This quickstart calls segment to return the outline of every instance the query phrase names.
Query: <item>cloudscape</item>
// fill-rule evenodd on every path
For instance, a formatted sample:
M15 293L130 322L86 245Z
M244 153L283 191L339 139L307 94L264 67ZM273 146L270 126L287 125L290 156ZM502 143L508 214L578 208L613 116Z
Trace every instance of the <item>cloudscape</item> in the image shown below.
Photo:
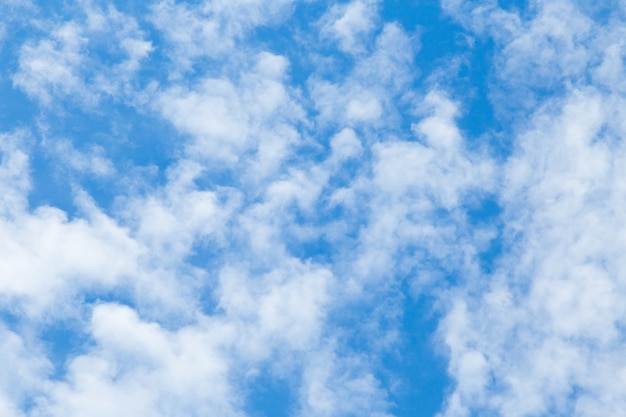
M5 417L459 417L626 416L626 2L622 0L352 0L332 1L310 0L0 0L0 416Z

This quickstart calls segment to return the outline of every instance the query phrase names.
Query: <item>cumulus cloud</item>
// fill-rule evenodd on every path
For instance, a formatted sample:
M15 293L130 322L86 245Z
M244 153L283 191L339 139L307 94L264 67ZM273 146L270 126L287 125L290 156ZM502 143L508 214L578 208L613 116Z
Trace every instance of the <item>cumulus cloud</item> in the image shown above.
M29 403L33 397L40 395L43 391L45 379L51 374L52 367L42 350L35 342L26 340L18 334L8 329L3 325L0 331L2 337L0 345L1 363L4 371L0 380L0 410L3 414L11 417L23 415L23 407Z
M191 136L192 140L187 145L187 152L195 159L213 161L230 166L250 154L257 154L257 174L266 175L285 157L291 143L298 139L293 126L301 116L298 103L293 100L289 90L282 82L288 62L282 57L267 53L262 53L255 57L243 74L238 74L240 84L236 85L228 78L206 78L190 89L175 87L165 90L158 98L159 111L181 131Z
M609 106L593 93L574 92L563 102L557 115L551 112L538 114L539 124L523 135L520 152L507 165L507 190L503 196L508 218L508 234L517 241L512 252L496 275L496 279L470 307L461 300L455 301L455 313L447 319L444 332L453 357L451 372L460 380L457 391L459 402L467 406L494 409L506 416L548 413L554 410L582 415L593 415L608 409L620 410L624 405L612 388L603 393L612 384L595 371L607 366L621 370L623 363L616 357L624 311L619 301L623 296L619 269L621 245L621 219L613 212L619 188L613 188L613 175L620 175L613 167L621 166L622 151L614 146L609 153L607 145L611 138L600 133L603 124L608 122L602 109ZM466 374L463 363L473 357L481 358ZM464 415L454 405L447 415ZM596 397L604 397L602 408L592 400Z
M394 416L401 370L388 369L388 355L401 356L417 348L408 344L407 323L412 311L421 307L437 321L437 334L426 336L446 359L450 383L439 416L618 415L624 411L623 308L624 149L623 16L614 11L607 19L576 2L539 1L523 10L499 7L498 2L442 1L442 10L457 23L453 32L489 44L485 97L501 127L479 133L466 126L475 104L449 84L419 75L420 42L404 22L385 21L386 2L363 0L328 3L254 0L188 2L165 0L141 7L77 1L52 14L43 4L27 6L38 25L26 35L0 31L16 66L2 69L0 84L21 98L28 109L17 122L0 120L0 319L0 414L11 416L88 416L253 415L254 385L268 381L288 381L289 413L303 417L367 415ZM43 183L32 174L52 170L70 185L69 204L53 200L43 204L31 196ZM146 165L134 159L120 163L113 142L131 143L139 154L159 155ZM436 67L437 80L455 77ZM148 180L134 175L147 170L154 174ZM498 133L507 146L494 149ZM131 127L122 135L119 120ZM4 2L0 11L18 6ZM68 333L54 338L57 327Z
M29 95L40 98L44 103L49 103L52 99L51 95L57 92L62 95L75 94L81 90L81 79L77 73L80 69L83 59L81 55L81 49L85 42L80 33L80 29L74 24L68 23L53 31L50 40L45 40L33 45L25 45L22 50L21 72L17 74L14 80L16 86L22 87Z
M373 47L369 53L354 63L350 76L341 81L311 77L309 82L313 100L319 113L319 122L352 126L372 125L379 127L383 124L380 120L383 115L395 116L395 98L401 96L408 84L414 76L411 61L417 49L410 36L396 24L391 23L386 25L372 43Z
M564 81L567 88L555 95L535 95L535 102L539 103L529 120L518 120L514 152L503 166L504 180L499 198L504 210L506 244L510 248L489 283L476 286L477 296L457 294L450 298L450 311L440 327L440 334L450 353L450 372L457 382L443 415L458 416L493 412L503 416L558 414L585 416L602 414L617 415L624 411L620 385L601 370L611 368L618 376L625 365L618 355L624 311L618 300L623 298L620 268L622 251L620 203L621 187L617 185L623 152L620 138L623 134L622 118L613 109L623 99L599 85L590 84L585 74L599 71L597 56L603 55L601 44L615 45L614 28L595 22L573 3L541 2L536 12L499 51L505 64L498 75L511 87L522 82L534 89ZM548 23L556 16L573 24ZM519 70L518 60L529 74L523 77ZM614 53L616 46L610 46L604 56Z
M19 69L13 76L13 85L24 90L30 97L38 100L45 105L49 105L54 98L68 99L93 108L103 95L116 98L128 88L139 68L139 64L153 49L151 43L146 40L135 19L121 13L112 5L104 10L89 3L82 3L83 9L81 15L62 21L42 24L44 33L39 39L27 42L19 50Z
M362 369L368 367L362 363L367 359L363 357L356 357L340 358L331 352L323 351L311 358L311 362L307 367L303 386L301 390L301 409L298 415L303 417L333 415L361 415L365 414L378 417L387 417L392 415L386 412L390 405L384 390L380 388L380 384L374 375ZM348 397L351 401L345 401Z
M462 261L462 250L458 253L456 263L447 258L460 248L455 245L463 239L463 217L460 206L468 192L488 192L493 180L493 167L488 160L477 161L464 149L461 134L455 125L456 104L437 92L431 92L424 99L424 106L430 114L412 127L420 141L393 141L377 143L371 147L374 155L373 168L373 178L360 186L371 194L370 206L371 216L362 232L361 238L362 252L357 263L363 274L384 277L396 268L397 252L403 247L414 247L418 251L426 250L428 258L440 259L455 264ZM449 211L449 216L442 217L436 213L441 210ZM420 260L416 257L413 265L419 265Z
M364 51L367 46L363 44L370 39L370 32L376 28L375 20L377 16L377 1L353 1L348 4L340 6L336 5L331 8L322 19L323 24L321 32L322 37L326 37L338 42L339 48L344 52L353 54Z
M207 58L217 59L229 56L233 64L237 63L238 48L245 47L243 41L250 31L257 27L280 21L281 16L288 14L290 5L294 0L281 0L275 1L263 0L209 1L204 1L192 6L182 2L176 2L172 0L165 0L154 5L152 19L156 27L161 30L170 47L167 52L173 64L172 76L176 77L180 74L190 70L193 65L198 59Z

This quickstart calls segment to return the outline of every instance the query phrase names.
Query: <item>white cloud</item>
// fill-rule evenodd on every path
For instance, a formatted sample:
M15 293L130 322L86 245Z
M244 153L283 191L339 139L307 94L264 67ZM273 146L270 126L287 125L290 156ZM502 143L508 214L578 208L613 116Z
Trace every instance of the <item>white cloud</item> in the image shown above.
M353 130L348 128L347 127L331 138L331 145L332 153L331 160L339 163L346 159L358 157L362 153L363 149L361 143Z
M322 17L321 21L323 25L320 33L323 38L330 38L338 42L341 51L352 54L364 52L367 48L366 42L370 36L370 34L376 27L375 21L377 17L377 7L378 1L362 0L354 0L348 4L342 5L333 5L327 13Z
M64 302L75 296L79 290L109 289L122 283L127 277L136 273L137 258L141 252L141 247L129 237L129 232L96 208L83 205L87 217L69 220L66 213L54 207L42 206L30 211L28 204L28 194L30 189L28 133L22 132L15 134L3 134L2 139L2 163L0 167L0 182L3 188L3 208L0 220L0 245L4 248L0 257L0 292L6 304L27 315L38 316L42 313L64 316L74 308Z
M24 143L28 140L28 132L24 131L18 131L11 133L4 133L0 134L0 151L2 155L0 167L0 189L3 196L1 206L1 216L13 217L26 208L27 204L27 194L31 188L31 182L28 174L29 166L29 157L27 148Z
M24 340L21 336L11 331L3 325L0 328L0 365L3 371L0 377L0 412L4 415L11 417L20 417L24 415L22 411L24 406L34 397L41 394L43 389L43 383L52 370L51 365L37 346Z
M443 10L469 29L481 34L487 33L499 41L508 42L521 30L522 23L519 14L519 10L506 11L499 7L497 0L490 0L482 2L479 4L465 0L442 0L441 5ZM537 6L534 4L529 7L533 8Z
M224 164L224 168L230 168L249 158L255 161L250 174L251 179L267 176L275 170L286 155L291 144L297 141L298 137L293 125L301 116L301 111L297 102L292 99L291 93L283 83L284 74L288 64L285 58L267 53L259 53L236 77L241 77L237 86L227 78L206 78L190 89L175 87L166 90L158 96L157 106L166 119L170 120L175 127L192 138L186 146L188 157L200 161L213 161Z
M132 227L136 238L146 245L162 265L175 264L190 255L194 245L199 241L210 239L218 244L224 237L225 232L224 227L228 222L232 212L238 205L238 197L234 192L231 196L227 190L221 193L198 189L193 181L202 171L202 167L191 162L183 161L171 169L168 176L170 182L162 189L158 189L144 198L130 198L124 203L126 220Z
M394 99L407 92L407 86L413 76L411 62L417 47L415 40L410 37L396 24L387 24L372 42L374 46L369 54L356 61L350 74L341 83L312 76L309 81L309 86L316 108L319 112L319 121L323 124L356 127L366 125L379 128L386 123L390 125L397 121L395 112ZM384 114L387 120L381 120Z
M460 206L469 192L487 193L494 185L494 166L485 156L473 155L465 149L461 134L455 124L457 105L438 92L433 91L424 98L423 106L427 116L413 127L420 141L389 141L376 143L371 147L374 156L372 179L357 186L370 195L367 226L362 229L360 238L361 248L357 263L357 271L365 276L384 277L394 270L399 248L416 246L429 252L427 256L443 260L450 257L448 263L463 262L463 240L470 236L463 236L463 216ZM448 211L450 217L438 218L436 212L441 209ZM417 266L423 259L414 256L413 265Z
M29 392L36 401L26 413L33 416L245 415L245 388L256 373L269 372L273 378L284 374L295 380L299 412L309 416L363 414L385 416L390 405L368 359L331 341L336 330L328 315L343 305L347 282L339 282L331 265L297 257L293 248L325 232L312 222L302 225L294 221L299 214L314 219L325 198L331 177L341 172L346 162L368 151L364 135L345 125L343 120L360 127L383 117L407 80L413 50L410 39L398 25L387 25L372 42L374 49L356 64L352 80L340 93L346 95L346 110L335 120L340 125L319 161L296 155L301 146L323 147L298 128L315 124L305 114L303 93L288 87L289 62L284 56L258 51L250 54L242 41L251 28L279 19L291 1L204 2L195 6L163 1L153 9L153 24L168 41L163 52L175 61L170 74L141 93L134 89L133 76L153 48L136 21L113 8L102 9L91 3L80 3L82 16L44 26L49 34L22 45L14 84L51 109L66 102L100 109L106 98L137 106L147 102L180 133L181 152L166 170L164 186L147 187L143 194L120 196L107 214L78 186L74 200L79 211L72 217L52 206L28 208L29 175L28 152L18 139L3 142L2 186L7 188L6 215L0 221L0 295L26 325L38 329L63 318L92 316L81 332L90 341L53 364L58 377L49 380L44 373ZM63 162L68 172L123 176L98 148L88 149L66 140L45 141L53 159ZM187 85L177 77L200 59L215 59L215 66ZM83 302L120 293L127 306L112 302ZM223 185L209 181L215 172L231 178ZM222 53L241 43L243 53L227 56ZM344 28L361 31L351 17ZM23 405L7 404L8 413Z
M528 22L527 26L515 34L515 38L503 50L504 59L503 66L500 71L500 76L510 81L514 79L521 83L535 85L541 87L550 86L564 79L572 79L576 80L583 76L590 58L586 44L589 40L591 24L590 19L583 15L573 6L567 2L541 2L535 18Z
M276 360L281 361L295 352L304 352L315 349L319 342L330 295L329 291L333 283L332 274L327 270L300 263L295 260L290 260L281 269L277 268L261 276L253 276L245 270L237 270L235 266L227 266L220 273L220 284L217 291L219 306L228 320L238 324L240 334L237 347L245 356L254 360L265 359L274 355L274 350L281 352Z
M624 188L622 184L625 150L621 139L624 133L622 109L621 82L614 77L622 70L614 61L621 53L619 31L611 24L601 24L582 14L574 2L539 2L535 15L502 44L499 58L504 64L497 75L510 88L543 88L562 82L564 90L555 95L535 95L534 102L538 103L530 114L523 112L515 119L515 148L504 166L500 203L504 209L504 243L507 250L494 274L445 298L449 303L448 312L440 327L440 335L450 354L449 372L457 383L441 415L450 417L495 413L504 417L535 415L572 415L576 416L621 415L626 411L623 386L619 381L626 365L620 353L623 347L624 308L621 301L625 295L623 272L624 234L623 210ZM501 22L494 16L489 22L496 28Z
M47 148L57 157L65 167L78 173L84 173L93 175L99 177L106 177L115 173L115 168L112 161L104 155L104 151L101 147L96 145L91 147L88 151L82 152L76 149L69 140L61 139L56 139L50 140L48 139L42 144Z
M166 330L157 324L143 321L131 308L114 304L102 304L94 308L91 329L96 345L85 354L72 359L69 365L67 380L51 384L46 399L40 399L41 405L32 415L73 416L105 416L109 415L132 416L142 415L165 416L176 414L195 414L218 413L225 416L242 416L236 409L239 398L229 389L228 372L228 358L222 347L229 344L232 332L228 326L214 320L206 320L196 326L182 328L174 332Z
M370 39L374 48L358 60L346 83L329 84L339 104L313 95L324 114L318 120L337 127L319 162L295 155L298 146L310 145L296 127L307 123L302 96L287 87L287 58L267 53L256 54L250 59L229 61L241 65L231 76L204 74L190 86L172 79L155 89L154 107L184 136L184 150L167 171L165 186L149 188L144 195L118 197L114 213L105 214L85 191L77 191L75 218L54 207L28 208L28 159L22 145L7 145L1 171L15 198L0 223L3 251L0 260L0 294L25 322L41 324L71 315L92 316L83 332L91 342L65 357L57 378L34 382L32 416L177 415L209 414L244 416L244 386L258 369L292 375L297 385L297 412L304 416L390 415L386 387L376 378L377 350L369 356L334 341L344 331L329 320L329 313L340 311L348 300L359 300L352 287L367 272L367 263L379 255L395 257L394 239L400 234L401 244L422 244L440 231L413 222L412 214L423 214L420 204L454 206L480 173L465 156L460 133L454 127L454 104L435 92L425 100L427 115L414 129L421 142L382 139L386 128L393 129L397 114L392 101L403 94L411 79L412 40L398 25L390 24ZM71 96L96 107L103 95L120 96L150 47L132 21L113 9L105 11L89 6L85 18L54 25L50 38L24 44L15 84L50 106ZM295 246L333 231L315 224L318 209L325 210L332 176L342 174L346 163L372 151L375 158L348 180L348 189L368 204L374 201L356 258L347 250L340 280L333 266L295 256ZM194 8L169 2L154 10L163 19L166 11L188 23L191 31L173 42L172 56L192 60L213 53L202 48L206 34L193 32L213 19L225 19L229 32L222 39L237 42L248 28L266 21L265 13L274 9L271 3L208 3ZM47 142L69 170L111 175L113 168L97 150L79 153L77 145L65 141ZM116 31L134 35L113 37L123 51L109 71L93 67L100 61L92 53L102 38ZM393 337L379 329L374 316L359 325L381 350L392 345ZM413 178L394 169L398 160L424 172L431 168L443 177L436 182L425 177ZM130 305L97 302L84 304L81 296L122 293ZM213 172L226 172L234 177L228 187L202 183ZM375 210L387 210L389 201L400 204L398 211L380 217ZM51 75L33 64L36 59L59 70ZM189 257L208 257L204 268L194 266ZM418 197L405 203L402 194L418 188ZM349 19L344 27L359 32L363 28ZM444 173L446 164L468 177ZM458 182L440 192L445 177ZM312 221L300 226L294 221L299 214ZM379 280L389 264L372 271ZM92 81L96 82L92 93L81 91ZM250 5L250 15L237 14ZM190 13L201 10L202 19Z
M331 351L322 351L310 358L311 362L306 368L303 385L301 389L301 409L298 415L304 417L355 415L366 415L374 417L388 417L392 415L386 412L390 405L385 391L380 388L378 380L371 374L367 372L366 357L356 357L340 358Z
M231 63L235 64L242 57L238 55L237 49L244 47L242 41L251 29L278 20L289 11L288 7L294 0L246 0L224 1L205 1L191 7L184 3L178 3L172 0L164 0L154 6L152 19L155 25L164 35L168 43L166 53L172 61L173 69L170 75L175 78L190 70L196 60L204 58L222 58L227 55Z
M23 46L20 59L20 70L14 77L14 85L23 88L28 95L39 98L45 104L50 104L53 95L87 94L86 101L92 101L90 94L83 89L82 80L78 74L84 61L82 50L86 42L79 27L72 23L68 23L52 31L50 39L43 40L37 43L27 44Z
M62 300L70 298L79 290L112 288L122 283L124 278L136 272L136 258L141 249L130 239L127 232L105 217L95 218L90 221L80 219L68 221L65 213L51 207L40 207L33 213L20 213L15 217L1 220L3 254L0 258L0 290L9 304L16 304L30 314L38 314L44 311L50 314L65 314Z
M26 94L47 106L55 99L71 99L83 106L93 108L104 94L115 99L123 99L142 61L153 49L151 43L145 40L143 33L134 19L121 13L111 5L105 12L85 2L84 7L86 19L73 19L63 22L42 25L45 32L50 32L41 39L28 41L21 47L19 55L19 69L13 76L13 86L23 89ZM102 64L102 56L113 59L114 64Z
M4 196L0 221L0 290L4 302L36 325L80 310L92 318L83 330L91 342L69 356L60 378L48 381L46 355L6 330L8 356L23 365L27 383L15 394L3 386L0 410L19 415L26 394L38 398L30 416L245 415L245 385L261 372L295 381L296 413L303 416L391 415L388 387L377 378L378 355L398 343L397 328L380 322L399 313L393 302L402 279L412 280L415 292L433 291L446 314L438 332L450 358L449 372L456 382L442 414L448 417L494 412L506 417L558 412L584 416L617 414L623 410L625 362L621 354L623 242L624 152L620 139L626 131L619 82L623 49L615 27L594 38L595 24L569 4L542 2L532 21L498 8L495 1L474 7L466 2L444 1L446 9L473 31L495 37L498 54L497 78L512 89L535 88L567 80L565 96L549 100L537 96L530 123L516 128L514 154L499 167L486 155L470 150L458 122L462 106L438 88L421 95L413 91L413 58L420 45L397 24L378 24L376 3L356 0L330 9L322 20L321 38L331 38L352 59L350 71L329 77L322 67L308 79L305 93L289 87L289 61L285 56L249 50L244 39L256 27L280 20L292 1L185 2L163 1L152 9L152 21L173 64L163 78L141 93L134 89L133 76L154 48L135 20L111 7L105 10L83 2L84 17L50 25L49 36L22 45L14 84L50 107L71 97L96 107L106 95L138 107L145 102L176 129L182 150L165 172L165 184L118 198L112 213L104 213L85 191L77 191L78 213L72 218L55 207L28 208L29 174L26 134L1 136L0 189ZM498 191L506 222L504 241L511 244L493 275L482 275L476 257L495 232L488 227L468 227L465 203ZM98 147L84 152L67 140L47 143L68 170L120 176ZM358 322L336 323L332 318L354 305L371 307L374 313ZM80 295L123 293L129 305L101 302L81 304ZM318 239L329 245L331 254L300 254L298 248ZM347 347L341 340L352 332L361 334L366 347ZM324 217L336 208L349 213L331 221ZM408 113L414 122L409 133L399 126ZM596 88L583 85L588 74L603 85ZM440 281L457 273L457 287ZM100 68L100 52L114 61ZM181 76L198 69L188 83Z

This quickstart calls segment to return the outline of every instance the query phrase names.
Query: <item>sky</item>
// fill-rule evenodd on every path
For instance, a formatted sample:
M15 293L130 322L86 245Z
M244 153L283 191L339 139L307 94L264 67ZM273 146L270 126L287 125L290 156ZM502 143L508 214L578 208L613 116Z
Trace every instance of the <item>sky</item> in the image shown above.
M626 0L343 0L68 0L64 1L0 0L0 416L7 417L349 417L589 417L626 415Z

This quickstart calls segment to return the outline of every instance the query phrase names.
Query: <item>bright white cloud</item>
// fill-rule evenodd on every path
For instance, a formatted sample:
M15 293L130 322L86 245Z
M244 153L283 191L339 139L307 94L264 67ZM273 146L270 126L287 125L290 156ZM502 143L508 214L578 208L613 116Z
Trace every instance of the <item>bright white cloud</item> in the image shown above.
M294 0L246 0L224 1L204 1L194 6L172 0L163 0L154 6L152 19L156 27L162 32L170 46L166 52L172 61L173 67L172 76L177 77L191 69L195 61L202 58L223 58L228 55L231 64L236 65L239 59L243 58L238 49L244 47L241 42L252 29L278 20L289 11L288 7Z
M52 366L45 356L43 351L34 343L25 340L18 334L2 326L0 330L0 365L4 371L0 377L0 412L9 417L20 417L24 415L22 411L24 406L35 396L40 395L43 391L45 380L51 374Z
M431 92L424 99L422 106L427 116L413 127L419 141L391 141L376 143L371 147L374 155L373 168L373 177L359 186L371 196L369 202L369 220L361 235L361 250L357 263L359 273L388 280L387 274L397 268L398 251L403 247L415 247L418 252L426 250L428 256L450 263L463 262L463 240L470 236L464 236L463 216L460 206L468 194L489 192L494 182L494 168L488 159L470 154L464 147L462 136L455 124L457 105L438 92ZM436 212L442 209L450 213L448 218L440 217ZM413 261L414 268L423 260L416 256ZM455 262L448 257L456 257Z
M13 86L23 89L31 98L37 99L48 106L54 98L71 99L92 109L103 95L121 99L129 88L139 67L139 63L146 58L153 48L150 42L144 39L144 35L134 18L124 15L110 5L106 11L93 6L90 2L82 4L85 16L63 22L42 25L46 34L38 41L30 41L23 45L19 54L19 69L13 76Z
M450 311L439 329L451 357L449 371L458 383L448 402L444 416L466 416L472 413L496 413L503 416L552 415L618 415L624 412L623 391L614 376L623 374L624 362L620 357L624 311L621 301L624 297L622 270L623 226L620 211L623 189L621 183L624 152L621 140L624 127L615 111L622 99L603 89L583 84L588 71L608 74L611 57L619 47L613 28L600 26L582 14L573 3L541 2L535 15L502 49L505 64L499 76L507 82L546 86L558 80L570 80L563 95L535 97L540 104L529 121L519 121L515 150L503 167L504 179L500 200L505 210L505 238L511 249L489 283L477 286L478 292L473 298L461 293L452 297ZM601 44L609 44L601 69L595 69L598 52L594 46L599 39Z
M167 119L182 132L190 135L192 139L187 146L189 157L195 160L212 161L227 168L231 167L241 160L246 160L256 154L256 163L251 174L265 176L272 172L286 155L290 145L298 139L293 125L301 116L298 104L290 97L290 93L282 81L287 65L286 60L282 57L266 53L262 53L252 59L251 68L236 77L241 77L239 86L234 85L232 80L209 78L205 79L190 89L174 87L163 92L157 99L159 109Z
M301 409L298 415L304 417L330 416L341 415L368 415L378 417L387 417L391 416L386 411L390 405L386 397L386 393L379 387L379 383L374 375L362 370L368 367L364 363L368 358L360 357L339 358L331 352L323 351L311 358L311 362L307 367L301 392Z
M218 412L226 417L243 415L235 410L237 396L230 391L228 379L228 359L222 348L232 339L232 331L225 325L213 320L173 332L164 329L156 323L147 322L138 317L135 311L127 307L114 304L102 304L94 308L90 329L96 343L93 349L73 359L68 367L67 380L52 384L35 415L72 416L104 416L113 414L123 416L144 415L165 416L173 414L204 413Z
M350 76L341 82L310 77L310 87L316 108L319 112L319 121L324 124L357 127L368 125L380 127L386 124L392 125L396 116L395 99L405 93L408 84L414 76L411 62L417 48L413 39L396 24L387 24L376 38L369 54L356 61ZM386 122L380 119L384 116L392 118Z
M378 1L365 1L357 0L345 5L333 5L322 19L322 28L321 33L322 37L330 38L338 42L340 50L347 53L356 53L363 52L367 47L366 42L370 40L370 34L376 27L375 22L377 15L377 5Z
M290 382L291 414L306 417L363 415L389 417L393 414L394 376L381 377L382 356L401 345L402 298L430 296L442 316L436 336L453 382L440 416L455 417L494 413L506 417L561 414L578 416L621 415L625 411L626 362L622 356L626 289L623 275L625 172L624 32L619 15L601 24L576 2L539 1L523 12L499 7L497 2L442 1L442 7L471 37L494 40L493 74L487 83L495 114L511 124L503 130L512 149L491 149L463 124L471 106L457 92L418 78L419 41L399 23L382 21L383 2L360 0L332 3L254 0L191 2L164 0L147 7L147 16L130 16L133 7L118 8L98 2L79 2L50 21L36 20L39 31L14 44L13 88L31 98L39 121L72 113L106 115L112 112L167 124L172 152L162 164L162 182L137 187L140 165L126 171L104 140L81 138L51 122L38 134L22 129L0 134L0 313L15 318L0 329L0 414L10 416L95 416L248 415L249 389L263 377ZM76 213L30 201L30 192L40 185L31 173L41 150L71 185ZM256 34L286 22L298 7L318 14L291 32L298 53L258 41ZM60 353L44 338L47 330L70 319L87 342ZM495 199L503 211L479 225L469 212L487 198ZM113 204L100 204L89 182L97 180L115 194ZM502 246L489 273L479 263L496 238ZM12 34L1 26L0 42ZM435 68L439 80L450 76Z
M78 94L82 91L87 93L83 87L79 73L84 61L81 51L85 44L86 40L81 34L80 28L76 24L68 23L52 31L51 39L43 40L35 44L25 45L22 50L20 65L20 71L14 78L15 85L22 88L31 96L36 97L46 104L50 103L53 94L65 95ZM88 92L87 101L91 99Z

